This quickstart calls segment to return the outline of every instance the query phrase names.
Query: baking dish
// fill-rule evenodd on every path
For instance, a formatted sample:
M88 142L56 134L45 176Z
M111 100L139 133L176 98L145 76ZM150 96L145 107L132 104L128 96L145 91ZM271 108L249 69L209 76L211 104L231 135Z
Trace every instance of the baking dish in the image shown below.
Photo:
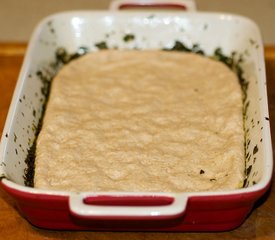
M18 80L2 136L0 152L1 156L1 185L16 201L18 209L29 222L38 227L50 229L120 230L167 231L221 231L230 230L238 226L243 222L255 203L267 190L271 180L273 163L266 90L266 82L262 40L257 26L250 20L241 16L219 13L134 11L130 12L104 11L78 11L59 13L48 17L41 22L36 29L31 39ZM36 130L43 110L45 97L43 90L43 83L37 73L46 73L50 76L55 74L52 65L56 58L56 49L63 46L68 52L73 53L78 51L80 47L88 48L92 51L96 51L98 43L106 42L109 47L146 49L151 48L169 48L178 40L190 47L197 43L208 55L212 55L216 48L220 47L227 56L234 52L241 55L244 60L242 64L245 79L249 82L246 99L244 103L245 108L246 156L246 173L247 177L243 188L232 191L212 192L161 193L105 192L85 192L77 193L61 191L48 191L24 186L24 172L26 168L25 158L35 138ZM132 41L125 41L124 36L130 34L135 36Z

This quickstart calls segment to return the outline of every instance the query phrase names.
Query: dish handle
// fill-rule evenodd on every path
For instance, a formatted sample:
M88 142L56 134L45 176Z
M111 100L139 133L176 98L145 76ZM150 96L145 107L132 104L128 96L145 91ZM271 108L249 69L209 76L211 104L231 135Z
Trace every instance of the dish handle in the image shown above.
M146 194L125 193L109 194L99 194L91 195L87 193L75 193L70 195L69 200L69 208L71 215L79 219L86 220L121 220L125 219L130 220L130 219L149 220L166 220L176 218L182 216L186 210L188 198L185 194L179 194L167 195L158 193L153 195L148 193Z
M117 10L136 9L147 8L166 9L182 10L187 11L196 11L196 5L195 0L112 0L109 6L110 11L111 10Z

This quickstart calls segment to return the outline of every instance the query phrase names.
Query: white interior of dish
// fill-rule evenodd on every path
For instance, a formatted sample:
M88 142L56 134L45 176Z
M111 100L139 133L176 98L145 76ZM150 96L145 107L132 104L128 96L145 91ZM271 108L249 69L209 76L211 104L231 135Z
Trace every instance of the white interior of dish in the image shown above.
M246 166L249 171L246 187L250 187L256 184L266 184L270 179L272 171L272 156L267 104L265 69L263 57L263 49L261 37L257 26L248 19L234 15L202 13L177 13L119 12L115 13L107 12L69 12L50 16L40 23L31 40L16 88L2 138L1 147L1 175L20 185L24 185L24 171L26 167L25 161L28 151L35 137L34 132L42 112L42 105L44 98L41 92L42 83L36 73L41 70L46 71L51 71L50 65L55 59L55 52L58 47L63 47L72 53L82 46L88 47L91 51L96 50L95 43L105 41L109 47L146 49L151 47L156 49L173 46L176 39L190 47L194 44L198 44L208 55L212 55L216 48L220 46L226 55L230 55L233 51L243 55L244 61L243 67L246 80L249 81L248 96L245 104L249 102L245 123L245 129L247 133L246 145L247 149ZM134 34L135 40L126 43L122 38L127 34Z

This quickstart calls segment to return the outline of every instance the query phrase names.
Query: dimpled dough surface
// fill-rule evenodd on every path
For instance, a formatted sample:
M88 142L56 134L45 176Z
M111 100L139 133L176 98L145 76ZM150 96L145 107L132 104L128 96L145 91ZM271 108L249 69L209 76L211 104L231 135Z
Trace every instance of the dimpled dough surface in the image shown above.
M238 188L244 177L244 138L242 112L242 92L236 75L222 63L196 54L155 50L103 50L98 52L88 54L64 66L54 78L42 128L37 140L34 184L35 188L75 191L138 191L171 192L226 190Z

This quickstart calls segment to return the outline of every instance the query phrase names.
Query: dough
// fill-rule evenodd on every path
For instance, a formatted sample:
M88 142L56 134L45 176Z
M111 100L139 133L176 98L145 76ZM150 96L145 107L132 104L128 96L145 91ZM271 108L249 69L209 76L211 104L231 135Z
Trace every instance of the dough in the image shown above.
M222 63L197 54L156 50L102 50L102 51L90 53L69 63L61 69L53 81L42 128L37 140L34 184L36 188L46 189L76 191L184 192L229 190L238 188L244 177L244 139L241 88L236 75Z

